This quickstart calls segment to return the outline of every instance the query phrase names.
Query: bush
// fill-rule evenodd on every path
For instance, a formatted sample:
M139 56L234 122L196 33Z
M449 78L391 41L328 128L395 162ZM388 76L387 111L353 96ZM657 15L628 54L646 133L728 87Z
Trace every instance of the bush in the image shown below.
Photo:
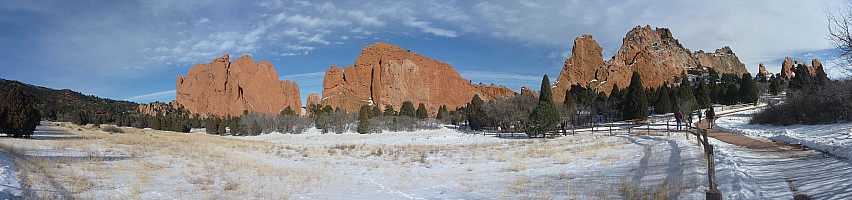
M33 133L40 120L40 112L33 107L32 101L25 96L19 88L13 88L7 93L0 92L0 132L13 135L15 137L31 136Z
M102 131L112 133L123 133L123 131L119 128L117 126L111 125L107 125L102 127Z
M419 119L411 117L403 116L382 116L369 119L370 128L368 132L379 133L383 131L400 132L410 132L420 130L432 130L441 128L440 124L437 120L433 119Z
M841 82L828 82L825 86L804 90L791 90L787 92L787 99L783 102L779 104L770 104L768 108L763 109L754 115L750 122L754 124L789 125L796 124L827 124L839 122L847 122L852 121L852 81L849 80Z
M369 106L368 105L364 105L360 108L359 115L359 120L357 128L357 132L361 134L364 134L369 133L369 119L371 114L371 110Z
M333 132L339 134L347 131L351 131L354 127L354 118L342 110L325 112L318 114L315 122L317 127L318 128L322 129L322 133L326 133Z

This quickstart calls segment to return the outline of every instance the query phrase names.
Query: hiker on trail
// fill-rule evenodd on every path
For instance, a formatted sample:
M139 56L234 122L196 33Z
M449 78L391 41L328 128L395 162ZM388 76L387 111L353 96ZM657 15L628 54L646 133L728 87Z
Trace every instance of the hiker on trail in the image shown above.
M674 115L676 120L677 126L677 130L681 130L681 122L683 118L681 111L678 109L675 113Z
M702 111L699 109L697 113L698 120L700 123L702 116Z
M708 125L708 129L712 129L713 127L714 122L715 118L715 113L713 107L710 107L706 112L705 114L707 118Z
M686 129L688 129L692 128L693 118L693 116L690 112L687 118L688 120L687 119L688 123L686 127L688 128Z

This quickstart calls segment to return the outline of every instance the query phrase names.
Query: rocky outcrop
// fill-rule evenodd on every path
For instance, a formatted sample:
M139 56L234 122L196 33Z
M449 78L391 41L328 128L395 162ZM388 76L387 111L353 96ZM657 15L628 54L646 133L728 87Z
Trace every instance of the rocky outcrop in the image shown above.
M811 74L815 75L817 71L824 70L823 67L823 66L819 60L815 58L813 59L812 60L812 64L810 70Z
M528 88L524 86L522 86L520 92L520 94L525 95L531 95L538 99L539 95L539 93L535 90Z
M597 78L606 76L605 64L603 60L601 47L591 35L583 35L574 39L574 45L572 51L572 56L567 58L560 74L553 85L555 91L562 91L553 93L553 99L559 101L564 100L565 92L574 85L580 85L587 88L595 88L599 82ZM604 74L598 75L598 71Z
M770 77L771 75L767 70L764 64L762 63L760 63L759 66L759 70L758 75L760 75L766 77Z
M747 72L745 65L741 63L730 47L724 47L712 53L706 53L702 51L692 52L681 45L673 36L669 29L637 26L628 32L623 40L622 46L610 60L604 62L601 53L601 48L591 36L584 35L575 39L571 57L566 60L560 75L554 85L554 100L562 101L566 92L573 88L586 88L609 94L616 85L622 89L628 87L633 72L638 72L642 77L643 86L647 88L656 88L668 83L669 84L680 82L682 74L688 71L696 71L700 72L712 69L721 73L733 73L740 75Z
M486 100L517 94L504 86L478 84L474 85L464 78L449 64L430 59L384 42L380 42L361 49L362 53L356 60L354 66L348 66L343 69L333 66L326 70L325 78L323 82L322 104L342 108L348 111L357 111L361 105L378 105L382 108L386 105L392 105L395 109L399 109L403 101L411 101L416 105L423 102L430 114L436 113L441 104L453 109L462 106L469 102L475 94L480 95L482 99Z
M240 116L245 111L269 114L277 114L288 106L300 115L302 106L298 85L294 82L278 80L279 75L269 61L255 63L249 55L244 55L238 58L233 62L228 61L230 56L226 54L206 64L198 64L191 68L186 77L178 76L176 86L176 104L183 106L192 113L204 116Z
M788 79L792 77L793 76L794 68L794 61L789 57L785 57L785 59L782 63L782 66L780 72L780 76L786 79Z
M321 104L321 100L319 96L316 92L313 92L307 96L306 101L306 106L305 104L306 109L306 113L311 113L311 105L314 105Z
M713 53L705 53L701 51L694 53L695 57L696 57L698 66L704 67L712 69L721 74L731 74L740 75L748 73L744 65L733 52L730 47L726 46L724 48L718 49Z
M139 113L151 116L157 116L155 115L160 114L164 115L168 113L173 108L172 105L161 102L149 102L151 103L143 104L139 104L137 109Z

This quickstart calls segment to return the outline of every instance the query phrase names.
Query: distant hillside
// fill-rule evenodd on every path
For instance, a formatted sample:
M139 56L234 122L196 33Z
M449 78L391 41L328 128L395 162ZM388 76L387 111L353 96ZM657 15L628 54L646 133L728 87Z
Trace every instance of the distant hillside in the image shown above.
M87 95L67 89L59 90L38 86L28 84L17 81L11 80L0 79L0 91L7 91L14 87L20 88L24 94L28 96L31 100L35 101L36 108L42 113L43 118L47 118L51 113L55 113L61 119L78 109L84 110L90 113L97 114L103 114L116 115L122 113L135 113L139 104L133 102L108 99L91 95Z

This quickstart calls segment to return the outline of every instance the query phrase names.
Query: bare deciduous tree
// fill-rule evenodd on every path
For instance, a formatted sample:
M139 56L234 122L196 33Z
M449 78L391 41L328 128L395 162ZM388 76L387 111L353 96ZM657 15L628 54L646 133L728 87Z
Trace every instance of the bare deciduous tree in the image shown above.
M838 9L838 13L826 12L829 24L828 26L829 32L829 38L833 44L840 52L840 58L836 64L842 68L847 75L852 75L852 30L849 29L852 28L852 3L846 3L845 5Z

